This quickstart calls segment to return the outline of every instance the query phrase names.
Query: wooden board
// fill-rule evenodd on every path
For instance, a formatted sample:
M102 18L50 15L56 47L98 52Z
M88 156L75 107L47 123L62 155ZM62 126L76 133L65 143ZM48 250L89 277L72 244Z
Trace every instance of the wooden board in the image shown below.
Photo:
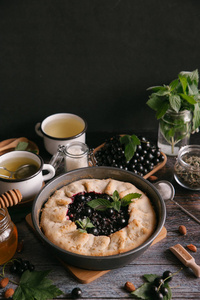
M110 271L111 270L99 271L87 270L78 268L73 266L71 266L66 263L58 258L57 258L64 267L77 279L80 283L87 284L102 276ZM151 246L157 243L166 237L167 233L167 231L165 227L163 227L160 233L155 239L152 243ZM35 229L32 222L31 214L28 214L26 217L26 221L31 228L35 231Z
M39 154L39 149L37 145L32 141L28 140L28 145L27 149L30 149L25 151L32 151L37 154ZM0 142L0 147L2 147L6 146L11 143L15 140L19 138L12 138L10 139L4 140ZM3 151L0 151L0 155L7 153L14 150L14 148L10 148Z

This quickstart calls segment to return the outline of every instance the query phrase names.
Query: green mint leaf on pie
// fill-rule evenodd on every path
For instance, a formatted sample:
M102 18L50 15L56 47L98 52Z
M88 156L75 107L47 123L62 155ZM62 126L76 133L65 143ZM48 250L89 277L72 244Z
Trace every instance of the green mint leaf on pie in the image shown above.
M114 201L113 203L112 201L112 206L115 210L119 212L121 207L121 201Z
M19 285L16 289L14 294L13 297L14 300L24 300L28 299L37 300L43 300L52 299L58 296L63 294L64 293L60 290L54 285L53 285L51 280L45 277L49 274L50 271L34 271L30 272L29 269L22 274L19 284Z
M119 194L117 190L116 189L111 197L112 198L114 202L119 200L120 199Z
M95 199L90 201L86 204L89 204L87 205L94 209L101 211L105 211L108 208L112 207L111 202L109 200L101 198L97 199Z
M91 222L89 218L88 217L81 220L76 220L75 223L78 224L79 228L80 226L79 231L83 233L83 232L87 232L88 227L89 228L93 228L94 226Z
M131 135L125 135L121 137L120 138L120 143L125 145L125 150L124 154L125 154L126 161L130 161L133 156L136 150L138 144L139 145L140 145L140 141L138 137L135 135L129 136Z
M27 149L28 145L28 143L26 142L19 142L17 146L15 148L16 151L25 151Z
M106 199L100 198L92 200L87 203L90 207L96 210L103 211L104 211L108 208L113 208L119 212L121 208L121 206L126 206L130 204L132 199L140 198L141 196L141 194L137 193L132 193L128 194L121 199L117 190L116 189L111 197L111 199L114 201L110 201Z
M143 194L135 193L130 193L128 194L121 199L121 204L122 206L126 206L130 204L132 201L132 199L136 199L141 197L142 195Z

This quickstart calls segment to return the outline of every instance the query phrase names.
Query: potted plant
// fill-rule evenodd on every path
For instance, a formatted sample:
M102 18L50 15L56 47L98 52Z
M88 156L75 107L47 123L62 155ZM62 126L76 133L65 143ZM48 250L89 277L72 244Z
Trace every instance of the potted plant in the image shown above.
M156 117L159 121L158 138L158 146L164 154L173 155L177 155L178 151L180 147L189 144L190 134L198 131L200 124L200 93L198 88L199 80L199 74L197 69L191 72L185 72L183 71L178 74L178 78L174 80L168 85L150 87L147 89L152 91L147 104L149 107L156 111Z

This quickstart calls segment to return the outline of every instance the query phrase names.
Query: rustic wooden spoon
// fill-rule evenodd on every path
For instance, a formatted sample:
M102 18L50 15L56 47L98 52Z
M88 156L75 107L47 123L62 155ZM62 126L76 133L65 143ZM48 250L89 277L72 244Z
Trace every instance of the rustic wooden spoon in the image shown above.
M18 138L11 142L6 145L2 146L1 145L0 143L0 153L6 150L14 148L18 145L19 142L28 142L28 139L24 137L19 137L21 138Z

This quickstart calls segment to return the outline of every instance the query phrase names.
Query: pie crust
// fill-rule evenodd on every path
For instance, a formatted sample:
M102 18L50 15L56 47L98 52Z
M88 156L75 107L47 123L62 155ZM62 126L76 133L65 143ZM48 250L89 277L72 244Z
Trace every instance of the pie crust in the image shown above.
M114 255L132 250L142 244L151 236L155 229L156 225L156 215L150 200L144 193L131 183L115 180L110 178L108 179L84 179L70 183L55 192L48 200L45 204L42 210L40 225L45 235L52 243L65 250L82 255L93 256L105 256ZM138 193L143 195L140 198L134 199L128 207L129 216L128 225L120 230L107 236L101 235L97 236L84 232L80 232L77 228L76 224L67 217L68 206L72 201L71 197L76 194L82 192L90 192L105 193L111 196L115 190L117 190L121 198L130 193Z

